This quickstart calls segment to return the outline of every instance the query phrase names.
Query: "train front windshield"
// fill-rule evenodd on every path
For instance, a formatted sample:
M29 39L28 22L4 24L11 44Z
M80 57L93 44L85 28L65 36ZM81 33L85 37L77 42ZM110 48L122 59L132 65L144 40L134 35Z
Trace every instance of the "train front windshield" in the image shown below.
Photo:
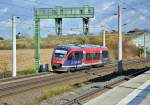
M66 56L68 51L64 50L55 50L54 55L55 58L58 59L62 59Z

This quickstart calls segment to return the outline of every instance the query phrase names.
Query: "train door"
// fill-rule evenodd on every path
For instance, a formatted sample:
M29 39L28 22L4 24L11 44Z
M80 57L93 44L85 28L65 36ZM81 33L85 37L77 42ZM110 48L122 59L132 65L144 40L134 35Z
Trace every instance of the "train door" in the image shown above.
M75 51L74 54L75 58L74 56L75 59L74 60L76 66L83 64L82 63L83 55L83 51Z
M102 52L100 50L100 59L102 63Z
M65 66L77 67L77 66L82 64L83 55L83 51L73 51L69 56L65 64Z
M109 59L109 55L107 50L103 50L102 53L102 62L105 63L103 64L108 63Z

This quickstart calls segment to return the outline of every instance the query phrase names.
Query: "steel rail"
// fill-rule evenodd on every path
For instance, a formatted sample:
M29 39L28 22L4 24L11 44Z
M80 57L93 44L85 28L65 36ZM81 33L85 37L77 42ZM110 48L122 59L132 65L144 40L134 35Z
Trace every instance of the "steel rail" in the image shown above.
M5 78L0 79L0 83L3 82L12 81L26 78L35 77L41 76L49 74L49 72L44 72L36 74L32 75L24 75L15 77L11 77Z
M59 83L64 83L70 81L72 81L68 83L79 83L85 81L89 81L87 80L93 79L93 77L89 78L89 74L88 76L87 72L80 72L79 70L79 72L64 74L65 75L60 75L60 74L56 76L50 77L48 77L41 79L26 81L19 83L21 82L11 84L10 86L10 84L0 87L0 97L3 97L9 95L13 93L30 90L30 89L46 86L48 85L53 86L57 86L62 85ZM109 73L111 73L107 71L109 70L101 70L101 74L105 72L106 75L106 71Z
M117 68L116 65L118 64L112 64L99 68L92 68L89 70L78 71L76 72L66 73L54 75L49 76L49 75L37 78L32 78L28 79L22 78L17 80L10 80L12 81L8 83L6 82L1 82L0 85L0 98L8 95L20 92L22 92L33 89L33 88L37 88L49 85L54 86L58 86L62 84L67 82L68 83L73 83L71 84L80 83L92 79L103 76L110 74L114 72L116 72ZM138 64L142 64L142 67L146 67L144 66L148 63L150 63L150 59L148 59L137 61L135 64L135 61L127 61L131 63L123 62L124 66L128 65L129 64L137 65Z

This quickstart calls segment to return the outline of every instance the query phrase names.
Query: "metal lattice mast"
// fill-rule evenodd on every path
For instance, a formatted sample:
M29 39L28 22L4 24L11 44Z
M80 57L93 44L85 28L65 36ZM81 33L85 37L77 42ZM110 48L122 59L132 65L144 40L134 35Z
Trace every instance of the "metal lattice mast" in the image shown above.
M40 19L35 19L35 68L37 73L38 73L40 66Z

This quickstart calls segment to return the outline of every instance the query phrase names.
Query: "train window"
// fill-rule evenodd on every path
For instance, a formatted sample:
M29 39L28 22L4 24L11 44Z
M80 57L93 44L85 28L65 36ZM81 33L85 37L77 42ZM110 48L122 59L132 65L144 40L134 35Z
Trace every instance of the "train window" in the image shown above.
M93 56L94 61L95 60L100 59L100 53L94 53Z
M108 58L108 51L102 51L102 57L104 58Z
M86 60L99 60L100 58L100 53L87 53L86 56Z
M92 60L93 59L92 54L93 53L86 53L86 60Z
M75 59L79 58L80 54L81 53L75 52Z
M102 59L102 53L100 53L100 59Z
M68 60L73 60L74 58L74 52L73 52L69 55Z
M72 52L72 53L68 58L69 60L78 59L82 59L83 57L83 52L81 51L74 51L76 52Z
M78 51L76 52L75 53L75 59L82 59L83 57L83 52L82 51Z
M54 55L56 58L64 58L66 56L67 52L68 51L62 50L55 50Z
M57 50L63 50L69 52L70 48L62 46L56 46L58 47L54 49Z

